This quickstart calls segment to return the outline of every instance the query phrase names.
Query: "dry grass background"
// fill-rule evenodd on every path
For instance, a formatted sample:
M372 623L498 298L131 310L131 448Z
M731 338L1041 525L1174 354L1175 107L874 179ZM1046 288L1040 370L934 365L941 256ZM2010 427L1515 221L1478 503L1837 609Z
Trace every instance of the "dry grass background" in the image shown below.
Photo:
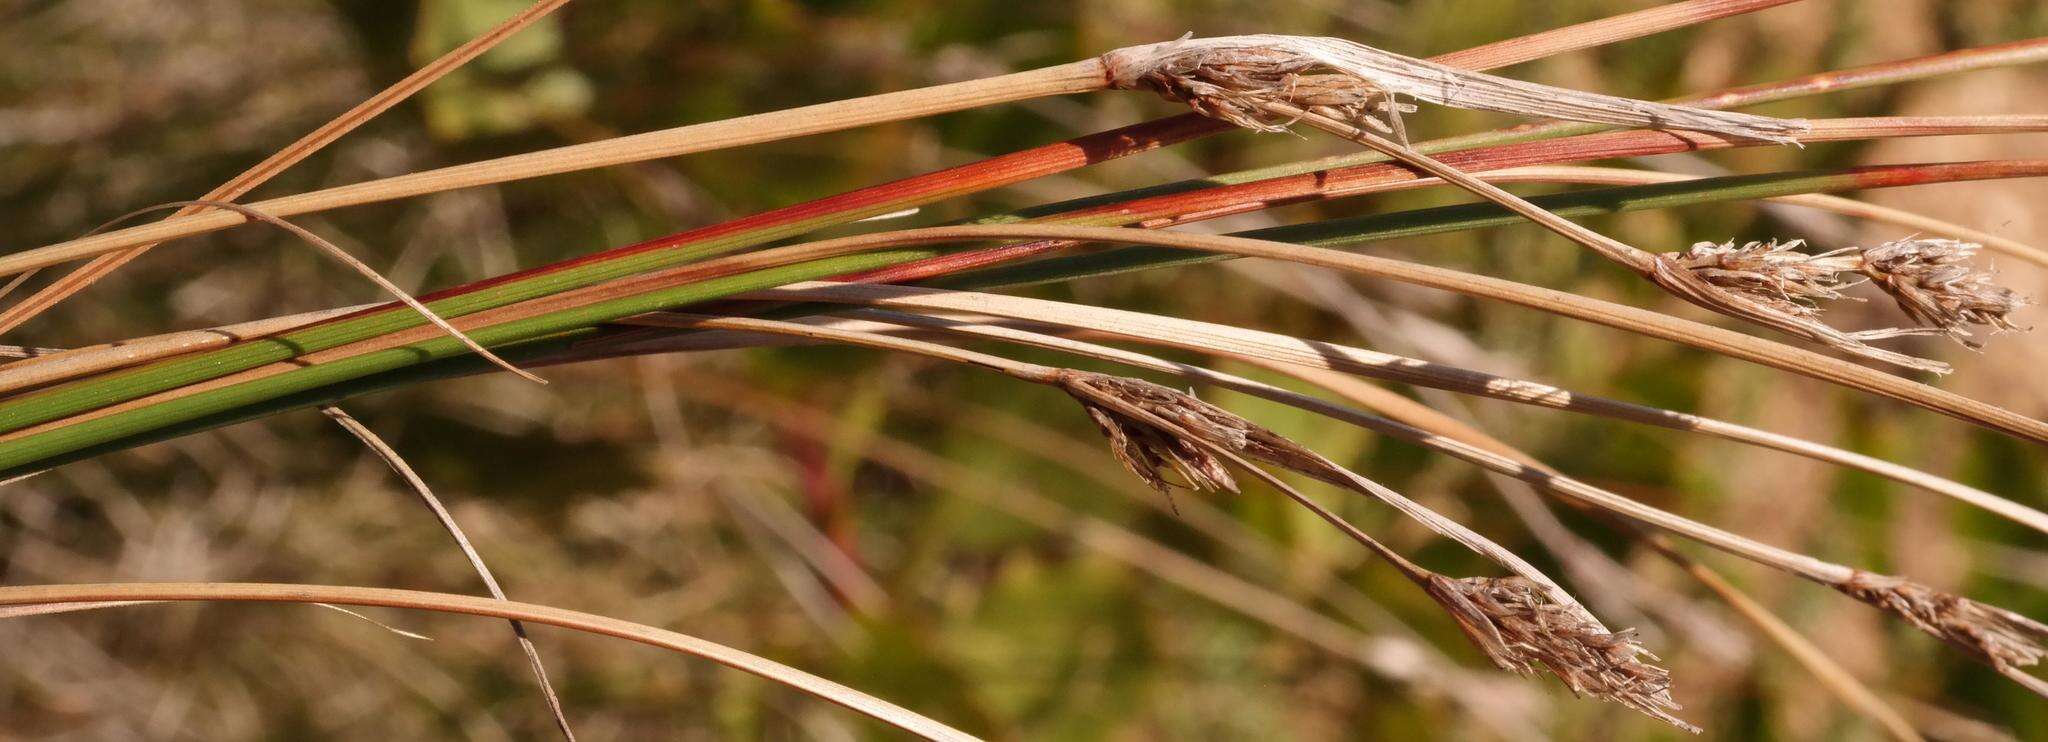
M1497 675L1398 577L1274 497L1208 498L1231 535L1272 552L1267 563L1219 547L1115 470L1085 419L1048 391L864 350L732 351L555 368L545 389L498 377L435 383L350 405L432 481L515 597L679 629L810 670L979 733L1008 738L1464 738L1494 734L1461 695L1564 739L1678 736L1612 705L1575 702L1556 684ZM604 2L585 0L258 191L281 194L610 135L987 74L1190 32L1327 34L1421 56L1642 7L1628 0L968 2ZM386 2L57 0L0 6L0 212L9 250L64 239L131 207L194 195L526 3L516 0ZM421 643L317 607L177 605L0 621L0 739L534 738L553 728L508 633L479 619L380 612L377 619L435 638ZM10 584L141 579L315 582L480 592L475 576L432 519L376 460L321 416L305 411L65 467L0 496L0 580ZM1288 269L1208 266L1082 282L1049 294L1367 345L1752 424L1915 465L2038 506L2048 478L2040 452L1942 418L1704 354L1528 312L1375 282L1325 279L1310 293ZM1062 99L336 212L302 220L410 289L449 285L1172 111L1141 95ZM1767 542L1919 578L2037 616L2048 613L2048 544L2017 526L1870 478L1701 437L1483 402L1469 406L1488 431L1585 480ZM1809 0L1792 6L1511 69L1525 79L1650 99L2048 34L2048 9L2035 0ZM72 344L368 301L375 290L271 231L238 230L166 247L23 330L27 343ZM753 678L649 650L541 628L534 633L583 738L851 738L880 734L842 710ZM1634 623L1674 670L1686 717L1727 738L1874 739L1879 735L1669 568L1595 521L1560 512L1570 528L1630 568L1659 608ZM2048 738L2043 704L1979 665L1834 593L1732 560L1708 557L1937 737ZM1239 395L1214 398L1549 565L1550 555L1470 467ZM1204 583L1227 597L1275 596L1332 617L1361 650L1336 654L1175 584L1105 556L1078 532L1045 532L981 503L971 490L1032 491L1249 580ZM1335 152L1343 142L1235 133L927 210L927 221ZM1381 244L1375 250L1666 309L1679 306L1568 243L1520 226ZM1772 105L1777 116L2038 112L2048 70L2023 67ZM1901 236L1839 219L1729 205L1596 219L1595 226L1640 246L1674 249L1701 239L1807 237L1823 249ZM2048 136L1920 139L1649 159L1650 167L1746 170L2040 155ZM1866 196L2036 244L2048 243L2048 183L2001 181L1899 189ZM2048 415L2048 342L2012 335L1973 355L1930 339L1918 348L1959 366L1941 385L2037 417ZM1347 500L1340 512L1435 569L1470 574L1479 562L1379 508ZM872 455L878 443L904 442L970 468L975 482L923 481ZM1360 214L1466 200L1441 189L1294 208L1275 217ZM1482 113L1428 111L1410 129L1457 132L1505 121ZM2048 273L2015 263L2002 279L2034 297L2048 296ZM1878 325L1881 305L1835 309L1846 325ZM1222 231L1263 223L1252 215L1197 226ZM1349 316L1295 300L1306 294L1351 308Z

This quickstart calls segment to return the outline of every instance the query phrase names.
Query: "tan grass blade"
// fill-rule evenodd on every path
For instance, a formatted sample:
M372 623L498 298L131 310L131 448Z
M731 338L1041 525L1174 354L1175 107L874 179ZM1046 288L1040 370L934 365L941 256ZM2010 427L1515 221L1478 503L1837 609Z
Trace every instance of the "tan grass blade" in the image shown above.
M148 212L172 207L196 205L239 215L253 222L258 222L278 228L316 248L334 260L355 271L419 314L429 322L493 364L525 380L545 385L546 380L516 367L485 348L425 305L372 268L333 243L298 225L242 205L225 202L186 201L168 203L136 211L118 218L111 224Z
M201 201L233 201L395 105L514 34L567 4L570 0L538 0L534 4L481 35L452 50L318 128L201 197ZM144 242L117 253L105 254L0 313L0 333L8 332L146 252L154 243ZM190 206L173 213L172 218L199 213L204 207Z
M4 285L0 285L0 299L10 295L21 286L31 279L36 275L37 271L31 270L19 274L15 276Z
M1106 557L1297 638L1332 655L1420 693L1445 695L1489 728L1511 739L1536 733L1534 722L1518 711L1527 705L1499 700L1524 689L1519 685L1498 685L1481 676L1471 676L1426 642L1393 636L1368 635L1258 583L1234 575L1104 519L1081 514L1018 483L990 486L987 473L886 435L863 440L860 454L908 478L988 505L1051 533L1064 535ZM831 415L819 409L712 375L695 375L675 391L694 400L816 439L833 429ZM1406 628L1400 617L1379 610L1374 620ZM1088 452L1099 457L1098 449L1090 445Z
M812 248L827 245L850 246L860 241L897 244L942 242L983 237L1004 237L1133 243L1277 259L1392 279L1504 301L1680 343L1885 396L1998 429L2037 443L2048 443L2048 423L1892 375L1770 341L1640 309L1486 277L1345 252L1224 236L1152 232L1132 234L1140 230L1042 225L983 225L909 230L813 243Z
M364 614L332 603L316 602L310 605L334 611L376 626L388 632L405 638L422 641L432 641L431 637L419 633L401 629L377 620ZM124 603L124 605L142 604L142 600L131 603ZM72 604L76 605L100 605L98 604Z
M194 351L222 346L243 340L266 336L367 309L377 305L365 304L263 319L205 329L182 331L50 352L0 367L0 394L6 393Z
M452 515L426 483L398 452L358 420L337 406L325 406L321 411L366 446L403 480L455 541L492 596L502 601L509 599L492 572ZM575 736L536 647L528 636L524 625L515 619L508 623L543 693L544 699L559 729L567 740L574 742Z
M1645 652L1626 633L1612 634L1573 597L1536 568L1482 536L1263 428L1174 390L1131 379L1071 370L1044 367L918 340L813 324L744 318L721 318L665 313L640 319L669 326L767 332L862 345L983 366L1017 378L1062 388L1084 404L1111 439L1113 451L1140 477L1163 489L1165 485L1150 469L1171 466L1192 486L1236 490L1235 482L1218 468L1225 461L1271 485L1398 568L1448 609L1477 645L1503 668L1528 674L1539 661L1576 691L1622 704L1689 731L1699 730L1667 713L1679 707L1668 695L1668 673L1634 659ZM1450 579L1422 569L1262 469L1242 459L1245 454L1381 499L1434 530L1515 571L1518 577Z
M1007 76L826 104L630 136L516 156L520 163L488 175L492 162L509 165L512 158L432 171L352 186L356 199L329 191L316 209L298 201L297 211L282 210L294 202L284 199L263 202L260 206L278 217L446 190L799 136L894 119L874 115L897 105L914 109L899 118L921 116L1027 98L1103 89L1110 82L1100 59ZM1781 4L1792 0L1687 0L1662 8L1615 16L1489 44L1421 63L1482 70L1646 35ZM243 192L451 70L567 0L543 0L532 9L436 61L292 146L305 149L289 159L284 151L273 157L273 171L258 176ZM125 248L145 249L156 242L234 225L232 221L193 231L165 231L152 235L134 235L102 249L80 249L74 240L56 263ZM12 329L62 296L31 307L25 305L0 314L0 334ZM761 130L720 144L690 143L691 138L733 137L750 129ZM0 275L30 271L0 257ZM207 197L228 201L240 195L223 186ZM936 103L957 95L973 100ZM990 94L1005 87L1016 88L1003 95Z
M1257 330L1137 312L1022 297L880 285L810 282L744 295L758 300L835 302L976 315L1051 324L1155 344L1224 355L1252 362L1281 363L1296 367L1339 371L1524 404L1561 409L1710 435L1852 468L1933 492L1992 512L2048 534L2048 514L2000 496L1918 470L1834 447L1720 420L1587 395L1532 381L1504 377L1335 343L1312 341Z
M5 619L46 615L52 615L108 608L149 604L158 601L107 601L105 602L59 602L19 605L0 607L0 619Z
M396 608L480 616L553 626L641 643L707 659L814 695L924 739L970 742L978 739L896 705L835 682L727 646L680 633L603 616L554 607L475 596L368 587L256 583L137 582L100 584L0 586L0 605L11 606L101 602L221 601L311 603Z
M1530 46L1545 48L1544 56L1575 50L1588 49L1673 29L1789 4L1800 0L1683 0L1656 5L1639 11L1610 17L1595 22L1560 28L1434 57L1430 61L1451 67L1472 70L1485 70L1528 61L1530 56L1522 50Z
M62 614L129 606L156 604L165 601L136 600L131 601L81 602L64 602L0 607L0 619ZM419 641L433 641L432 637L400 628L375 619L360 612L329 603L314 602L309 605L330 610L370 624L398 636Z
M626 136L449 167L257 202L251 205L270 216L285 217L454 190L780 140L1039 97L1101 90L1107 85L1099 61L1089 60L997 77L852 99ZM0 257L0 276L137 246L229 228L250 221L245 215L236 212L210 211L101 234Z
M1393 435L1534 484L1546 491L1828 586L1909 621L1912 625L1968 652L2029 689L2048 697L2048 683L2021 670L2048 656L2048 627L2020 614L1932 589L1897 577L1878 575L1766 544L1670 513L1503 455L1400 423L1239 377L1110 348L1001 327L944 321L933 323L913 315L886 319L995 337L1171 373L1213 383ZM746 330L846 342L949 359L991 356L922 341L891 337L867 330L828 326L832 318L816 318L807 323L686 317L674 324ZM1312 466L1301 471L1322 479ZM1039 374L1046 367L1024 364ZM1011 374L1029 381L1033 375ZM647 320L665 322L659 315Z

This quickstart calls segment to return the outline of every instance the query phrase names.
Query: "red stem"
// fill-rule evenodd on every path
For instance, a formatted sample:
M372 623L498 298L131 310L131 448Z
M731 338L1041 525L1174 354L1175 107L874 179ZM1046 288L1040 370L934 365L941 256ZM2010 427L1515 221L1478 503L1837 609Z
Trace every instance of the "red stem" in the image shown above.
M825 220L852 211L931 202L952 196L974 193L1148 151L1234 128L1229 124L1194 114L1186 114L1124 127L996 157L747 216L449 288L419 297L429 301L464 294L496 285L647 252L692 245L815 220ZM384 311L385 305L365 312Z
M1427 177L1403 164L1383 162L1170 194L1086 208L1046 217L1038 221L1159 228L1309 201L1336 198ZM1482 172L1517 167L1753 146L1760 142L1692 132L1627 130L1445 153L1437 159L1467 172ZM1041 254L1068 244L1062 241L1036 241L945 255L838 278L847 281L899 283L917 281ZM1843 119L1818 122L1809 142L1865 136L1872 119ZM1906 170L1874 168L1890 177L1909 177ZM1905 185L1897 182L1864 186Z

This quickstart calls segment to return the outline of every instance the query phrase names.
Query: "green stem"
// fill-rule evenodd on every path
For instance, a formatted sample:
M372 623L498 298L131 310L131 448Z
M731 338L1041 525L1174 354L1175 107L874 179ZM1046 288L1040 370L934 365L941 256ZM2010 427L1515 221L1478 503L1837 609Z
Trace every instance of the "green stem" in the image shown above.
M1114 159L1229 128L1228 124L1195 116L1121 128L742 218L421 297L436 314L451 318L748 248L832 226ZM0 434L268 364L422 325L425 320L407 307L390 305L290 333L86 379L0 401Z
M340 382L468 353L467 348L453 337L441 336L429 340L352 356L84 419L0 444L0 469L29 468L38 461L82 448ZM739 293L929 257L941 250L923 248L885 250L813 261L709 279L470 330L469 337L487 346L510 344L579 331L623 317L725 297Z
M439 338L337 360L73 423L0 444L0 476L9 476L89 455L160 439L162 430L190 431L247 418L249 410L281 410L276 400L298 398L332 400L320 390L340 385L368 390L384 386L357 386L361 378L392 373L446 359L462 359L466 349L452 337ZM700 302L797 281L819 279L929 258L944 251L925 248L890 250L824 259L707 280L471 330L471 337L489 346L583 336L610 319ZM1725 177L1653 185L1610 188L1538 198L1537 202L1562 214L1579 216L1806 193L1928 182L1925 171L1891 168L1892 178L1873 179L1870 170L1805 172ZM1385 239L1518 223L1520 219L1489 203L1428 209L1245 232L1242 236L1330 247L1349 246ZM960 275L943 282L957 288L979 288L1063 280L1103 274L1230 259L1226 256L1153 248L1124 248ZM2004 171L1989 167L1950 167L1948 177L1999 177ZM509 359L533 357L534 353L510 353ZM560 349L549 342L528 347Z

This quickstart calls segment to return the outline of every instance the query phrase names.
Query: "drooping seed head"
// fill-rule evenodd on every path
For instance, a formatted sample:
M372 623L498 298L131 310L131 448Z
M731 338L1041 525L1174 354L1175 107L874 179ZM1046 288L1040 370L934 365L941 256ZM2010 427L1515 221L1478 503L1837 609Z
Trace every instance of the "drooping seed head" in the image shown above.
M1989 327L1996 331L2016 331L2022 329L2011 322L2010 314L2030 303L2027 298L1993 282L1991 272L1977 270L1971 265L1980 245L1948 239L1912 238L1890 242L1862 251L1863 263L1859 271L1893 298L1901 310L1921 325L1938 329L1972 348L1978 345L1968 340L1970 325Z
M1084 400L1084 406L1110 442L1112 454L1127 469L1151 487L1163 493L1177 484L1164 476L1163 472L1170 470L1180 474L1182 486L1200 490L1238 491L1237 484L1222 461L1204 448L1106 408L1090 405Z
M2022 668L2034 665L2048 655L2048 626L2020 614L1941 591L1897 577L1858 572L1849 581L1835 586L1839 591L1903 618L1914 626L1967 652L2009 675L2024 677ZM2035 680L2037 691L2043 683Z
M1153 91L1169 100L1186 104L1203 114L1248 129L1270 132L1286 131L1293 120L1274 113L1264 103L1283 103L1352 123L1366 125L1389 134L1394 130L1379 117L1388 114L1412 111L1413 107L1397 107L1385 92L1359 78L1337 74L1310 74L1311 70L1324 66L1315 59L1274 49L1243 49L1230 54L1169 56L1132 78L1131 85Z
M1659 253L1651 263L1646 278L1669 293L1716 312L1748 321L1831 347L1843 352L1908 368L1942 374L1952 371L1948 364L1870 345L1867 341L1920 332L1890 329L1874 331L1845 332L1820 321L1812 308L1771 293L1746 290L1740 286L1724 286L1688 266L1683 258L1685 253Z
M1862 260L1854 249L1845 249L1816 254L1801 252L1804 240L1758 242L1754 241L1738 246L1732 240L1724 243L1701 242L1669 256L1712 285L1743 294L1756 301L1792 315L1810 317L1818 314L1817 302L1842 298L1843 274L1861 268Z
M1143 481L1162 492L1176 484L1163 477L1165 471L1177 472L1186 488L1237 491L1236 485L1223 461L1190 437L1257 459L1295 468L1317 466L1320 459L1303 447L1241 417L1180 391L1139 379L1063 369L1056 383L1084 406L1110 441L1114 456ZM1172 426L1169 430L1130 414L1129 410L1140 410Z
M1643 661L1658 659L1635 640L1632 629L1610 634L1580 608L1557 604L1536 584L1522 577L1475 577L1459 579L1430 574L1423 588L1452 615L1468 638L1501 669L1532 675L1539 665L1564 682L1574 694L1612 701L1696 734L1701 730L1669 713L1682 707L1670 696L1670 675L1664 668Z
M1700 731L1668 713L1680 707L1669 697L1669 673L1640 659L1655 659L1628 632L1610 633L1580 605L1558 603L1542 585L1523 577L1452 579L1421 568L1389 552L1382 551L1449 612L1475 644L1501 668L1528 675L1539 664L1564 681L1575 693L1617 702L1689 731ZM1194 440L1332 482L1346 481L1334 464L1295 442L1184 392L1140 380L1067 369L1060 372L1053 382L1080 402L1103 429L1119 459L1143 480L1164 492L1173 484L1161 473L1171 468L1195 488L1235 489L1219 459Z

